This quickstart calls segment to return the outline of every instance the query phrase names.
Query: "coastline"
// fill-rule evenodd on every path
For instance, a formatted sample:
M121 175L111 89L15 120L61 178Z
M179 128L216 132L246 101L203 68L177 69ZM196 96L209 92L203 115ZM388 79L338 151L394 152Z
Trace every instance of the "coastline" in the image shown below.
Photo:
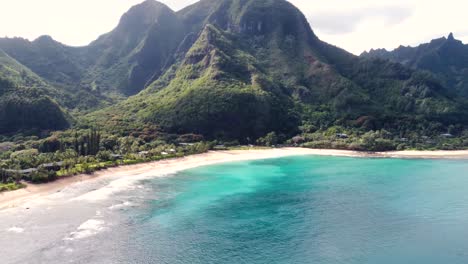
M61 191L63 189L72 185L112 176L122 178L150 175L155 177L167 175L192 168L220 163L264 159L279 158L289 156L311 155L328 156L355 157L386 158L438 159L468 159L468 150L460 151L406 151L384 152L361 152L341 150L314 149L296 148L282 148L280 149L258 149L242 150L212 151L205 153L179 158L165 160L134 165L122 166L108 169L97 172L91 175L81 175L60 179L54 182L38 185L29 184L26 188L9 192L0 193L0 210L17 207L31 200L48 196Z

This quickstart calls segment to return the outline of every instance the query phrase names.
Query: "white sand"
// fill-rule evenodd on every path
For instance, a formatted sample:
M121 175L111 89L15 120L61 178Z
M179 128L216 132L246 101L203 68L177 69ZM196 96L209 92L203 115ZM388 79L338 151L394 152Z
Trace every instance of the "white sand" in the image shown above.
M101 171L91 175L80 175L59 180L48 184L38 185L29 185L24 189L0 194L0 209L16 207L38 198L49 196L62 190L67 187L86 181L91 181L105 177L118 177L119 179L112 182L103 188L85 194L75 199L95 200L104 199L119 190L127 188L134 188L130 183L146 177L159 177L175 173L179 171L201 166L227 162L275 158L288 156L303 155L343 156L356 157L406 158L412 158L463 159L468 158L468 151L408 151L375 153L359 152L339 150L325 150L294 148L283 148L281 149L262 149L240 150L210 152L181 158L121 167L113 168Z

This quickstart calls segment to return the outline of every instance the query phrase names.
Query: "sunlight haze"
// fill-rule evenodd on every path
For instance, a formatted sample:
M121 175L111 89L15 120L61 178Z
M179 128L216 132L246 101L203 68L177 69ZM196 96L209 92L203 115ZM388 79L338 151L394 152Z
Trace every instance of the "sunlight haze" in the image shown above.
M468 43L468 30L464 29L468 22L468 17L465 13L468 8L468 2L459 0L435 1L413 0L405 1L401 0L359 1L331 0L325 1L291 0L307 17L317 35L323 40L343 48L356 54L372 48L383 48L392 49L402 45L416 45L438 37L447 36L450 32L454 33L456 38ZM127 11L130 7L143 1L141 0L83 0L79 1L69 0L1 0L0 19L0 37L22 37L32 40L41 35L49 35L58 41L71 46L79 46L86 45L101 35L113 29L117 24L121 15ZM162 0L174 10L178 10L197 1L191 0Z

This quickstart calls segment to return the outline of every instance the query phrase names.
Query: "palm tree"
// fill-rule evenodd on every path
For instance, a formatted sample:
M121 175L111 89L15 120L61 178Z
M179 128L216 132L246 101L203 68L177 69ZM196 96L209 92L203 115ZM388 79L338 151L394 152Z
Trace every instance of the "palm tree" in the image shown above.
M8 175L6 171L7 167L7 164L3 163L0 163L0 175L1 181L2 183L6 183L8 179Z

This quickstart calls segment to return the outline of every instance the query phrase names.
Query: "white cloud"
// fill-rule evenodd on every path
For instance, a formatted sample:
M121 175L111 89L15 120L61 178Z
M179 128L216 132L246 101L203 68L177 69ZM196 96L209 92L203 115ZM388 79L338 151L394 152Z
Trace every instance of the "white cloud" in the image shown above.
M313 0L290 0L306 14L316 34L323 40L346 49L357 54L372 48L383 48L392 49L402 45L414 45L425 42L438 37L447 36L450 32L454 32L456 38L462 39L466 43L468 39L468 34L464 34L468 28L468 17L465 12L468 8L468 2L464 0L429 1L425 0L361 0L357 1L341 0L329 0L325 1ZM314 16L321 14L343 14L343 16L336 16L336 19L341 19L343 24L351 23L347 27L352 29L339 34L332 32L327 27L314 22ZM412 11L406 16L399 16L402 12L398 14L393 11L393 21L388 21L389 10L395 7ZM359 19L349 20L348 16L355 17L359 13ZM366 10L367 15L363 15L362 10Z
M373 7L367 7L357 10L350 11L338 10L323 12L319 12L309 16L308 18L311 24L320 29L324 33L332 35L337 35L349 33L355 31L357 26L368 20L375 19L381 20L388 28L402 22L412 15L412 11L409 7L391 6L375 6Z
M117 24L119 17L133 5L143 1L139 0L39 0L0 0L1 4L0 13L0 36L19 36L34 39L42 34L50 35L61 42L72 45L83 45L87 44L101 34L109 31Z
M316 34L322 39L330 43L344 48L356 54L371 48L384 48L391 49L401 45L413 45L446 35L450 32L454 32L456 37L468 43L468 17L465 12L468 8L468 2L464 0L429 1L425 0L361 0L357 1L341 0L289 0L301 9L308 18ZM44 34L51 35L54 39L70 45L85 45L99 36L115 27L121 15L132 6L144 0L8 0L0 0L1 4L0 13L0 36L19 36L32 39ZM162 0L173 9L178 10L189 4L196 2L196 0Z

